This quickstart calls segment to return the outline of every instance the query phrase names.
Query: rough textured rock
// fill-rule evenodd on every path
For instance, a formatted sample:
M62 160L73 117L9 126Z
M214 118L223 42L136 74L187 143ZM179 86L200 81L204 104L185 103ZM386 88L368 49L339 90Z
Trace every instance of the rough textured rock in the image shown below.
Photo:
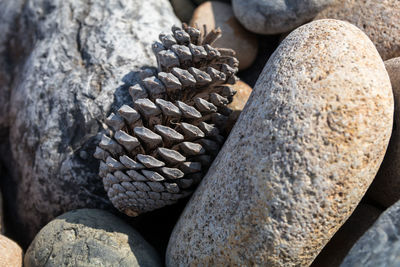
M400 56L400 5L398 0L382 0L378 1L374 0L364 0L360 1L356 0L338 0L337 4L322 11L315 19L329 18L343 20L347 21L355 25L364 31L374 43L382 58L385 60Z
M253 34L244 29L236 19L233 12L231 5L225 3L214 1L207 1L195 9L191 22L191 25L197 25L200 27L205 24L209 30L218 27L220 27L223 33L221 38L214 43L214 47L229 48L235 50L237 59L239 60L239 69L242 70L248 68L254 61L256 57L258 49L258 44L257 37Z
M360 203L360 204L345 223L336 233L319 254L310 267L335 267L339 266L352 247L357 241L370 227L376 220L382 212L380 209L368 204Z
M242 25L250 31L261 34L275 34L287 32L314 18L320 11L336 1L337 0L315 0L293 1L271 0L249 0L245 1L241 0L232 0L232 4L235 15Z
M393 267L400 266L400 235L399 231L400 227L400 201L397 202L383 213L374 224L357 242L352 248L340 266L343 267Z
M389 207L400 199L400 57L385 61L385 66L390 77L395 102L394 121L394 126L390 142L383 162L379 170L377 175L367 193L372 198L385 207Z
M228 106L233 112L231 113L229 117L228 128L228 133L232 129L249 98L252 91L252 89L249 85L244 82L239 80L236 84L232 86L236 93L233 98L233 100Z
M151 43L157 39L159 32L169 30L172 24L179 24L167 0L152 0L148 1L130 0L121 1L113 0L105 2L99 1L91 2L83 0L68 1L32 0L27 1L18 20L19 30L17 34L21 40L30 39L35 45L23 49L30 50L22 71L15 79L12 90L10 110L11 117L9 139L11 146L11 154L2 154L2 159L9 158L7 168L12 172L10 181L16 184L15 188L3 188L4 191L16 192L8 197L9 210L14 210L15 217L11 218L13 226L22 223L18 229L25 241L29 241L43 225L56 216L66 211L82 207L110 207L101 180L97 175L98 161L92 157L95 147L99 140L104 119L113 107L118 107L129 96L128 87L136 80L135 71L146 65L155 65L155 59L151 51Z
M0 235L0 266L5 267L21 267L22 265L23 252L19 245L17 244L13 241L6 237L2 235Z
M45 226L38 234L33 241L26 253L24 260L24 266L29 267L52 266L138 266L145 267L162 266L159 257L152 247L136 231L123 221L113 215L101 210L89 209L82 209L66 213L58 217Z
M174 9L174 11L178 18L183 22L189 23L190 20L192 16L195 6L190 0L171 0L171 3Z
M225 144L183 212L171 236L166 257L167 266L192 265L252 265L275 266L308 266L327 242L351 214L372 181L383 158L391 133L393 113L393 99L389 78L382 61L373 44L363 32L349 23L335 20L320 20L296 29L283 41L267 63L244 109Z

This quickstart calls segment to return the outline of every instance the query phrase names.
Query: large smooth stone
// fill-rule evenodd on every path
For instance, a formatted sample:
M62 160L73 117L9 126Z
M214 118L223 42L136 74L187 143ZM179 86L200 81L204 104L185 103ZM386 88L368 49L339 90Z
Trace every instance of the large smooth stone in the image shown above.
M320 19L329 18L343 20L347 21L355 25L364 31L374 43L382 58L385 60L400 56L400 4L398 0L347 0L338 0L337 4L330 7L321 12L315 19Z
M383 213L374 224L357 242L352 248L340 266L343 267L393 267L400 266L400 201L397 202Z
M171 0L171 3L173 7L175 13L179 19L183 22L189 23L193 14L195 7L194 2L193 4L191 0Z
M293 1L271 0L232 0L233 9L236 16L242 25L250 31L260 34L277 34L286 32L294 29L304 23L311 20L322 10L337 0L311 0Z
M85 0L66 1L62 0L47 1L41 0L31 0L26 3L15 23L19 25L18 31L13 33L16 37L16 41L29 56L25 58L24 69L14 78L10 104L10 131L8 137L10 151L0 152L1 160L5 161L10 175L4 183L9 187L3 187L8 211L13 211L7 219L18 231L19 237L25 244L31 241L40 228L52 219L66 211L84 207L111 208L111 204L104 191L102 182L98 175L98 161L92 157L103 128L103 122L113 108L118 107L129 98L128 87L136 80L135 71L145 66L156 66L156 61L151 48L152 42L157 40L160 32L169 31L172 25L180 23L175 16L168 0L117 0L89 2Z
M393 114L393 97L389 78L382 60L372 43L362 31L347 22L332 20L320 20L298 28L285 39L268 61L242 113L219 154L183 212L171 236L166 257L167 266L197 265L202 266L217 265L308 266L323 247L351 214L372 181L382 161L391 133Z
M392 135L384 160L379 170L377 175L367 193L372 198L383 206L388 207L392 205L400 199L400 57L385 61L385 66L390 77L395 101L394 124Z
M230 48L235 50L237 59L239 60L239 69L243 70L249 67L253 63L256 58L258 50L258 41L256 35L247 31L236 19L230 4L214 1L207 1L195 9L190 24L193 25L197 25L201 27L206 24L208 30L209 30L219 27L222 31L222 37L217 40L212 46L223 48Z
M159 257L153 248L141 237L139 233L117 217L105 211L92 209L82 209L66 213L58 217L45 226L37 235L28 249L24 258L24 267L31 267L54 266L106 266L153 267L162 266Z
M18 244L6 237L0 234L0 266L3 267L22 267L23 257L23 252L21 248Z

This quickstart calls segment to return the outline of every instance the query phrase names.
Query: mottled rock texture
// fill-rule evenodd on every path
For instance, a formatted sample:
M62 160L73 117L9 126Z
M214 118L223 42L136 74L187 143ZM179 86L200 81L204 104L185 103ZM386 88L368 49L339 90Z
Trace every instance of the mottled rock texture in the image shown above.
M400 199L400 57L385 61L385 66L390 77L395 102L394 121L394 125L392 134L386 155L377 175L367 193L372 198L385 207L389 207Z
M378 1L374 0L337 0L337 4L322 11L315 19L320 19L329 18L343 20L347 21L355 25L359 28L363 30L374 43L382 58L385 60L400 56L400 4L398 0L382 0Z
M22 267L23 257L23 252L19 245L13 241L6 237L0 234L0 266L3 267Z
M45 226L37 235L28 249L24 258L24 267L55 266L130 266L153 267L162 266L159 257L153 248L132 228L121 220L105 211L92 209L82 209L66 213L58 217Z
M352 248L340 266L343 267L393 267L400 266L400 202L397 202L384 212L373 225L357 242Z
M381 58L372 43L362 31L347 22L332 20L320 20L296 29L283 41L267 63L244 109L225 144L181 216L172 234L166 256L167 266L210 265L308 266L353 211L372 181L383 158L391 133L393 113L393 98L389 78Z
M242 25L250 31L260 34L276 34L290 31L304 23L311 20L322 10L337 0L305 0L301 1L263 0L249 0L245 1L241 0L232 0L232 4L235 15Z
M236 19L231 6L229 4L216 1L207 1L196 8L196 9L191 20L191 25L197 25L200 27L205 24L209 30L219 27L222 31L222 37L217 40L213 45L215 47L235 49L237 59L239 60L239 69L243 70L249 67L254 61L256 57L258 49L258 43L256 35L247 31Z
M103 126L103 121L112 108L120 106L129 95L128 88L136 80L135 71L146 65L155 65L155 58L151 51L151 45L161 31L168 31L172 24L179 24L167 0L151 0L147 1L133 0L90 1L84 0L63 1L59 0L27 0L24 4L20 15L17 20L17 44L22 45L25 40L31 41L22 47L26 56L22 71L13 77L13 85L11 89L9 132L8 138L10 153L0 153L10 173L7 183L10 188L3 188L3 192L12 192L7 197L8 210L13 210L12 224L19 226L19 232L25 241L31 240L40 228L54 217L66 211L82 207L91 207L106 208L111 206L105 194L101 180L97 175L98 163L92 156Z
M339 266L357 240L367 231L383 211L369 204L360 203L345 223L335 234L332 238L318 255L310 267L335 267Z

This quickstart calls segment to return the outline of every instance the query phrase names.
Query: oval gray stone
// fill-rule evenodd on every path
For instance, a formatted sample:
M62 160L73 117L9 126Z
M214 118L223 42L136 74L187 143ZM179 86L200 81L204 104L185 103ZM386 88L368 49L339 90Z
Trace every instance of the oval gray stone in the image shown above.
M27 250L24 260L24 266L28 267L55 266L138 266L145 267L162 266L159 257L153 248L132 228L120 219L113 215L105 211L93 209L81 209L66 213L58 217L46 225L37 235Z
M389 78L382 61L373 44L363 32L349 23L333 20L319 20L294 30L281 44L267 63L241 115L222 149L182 214L171 236L166 255L167 266L212 265L308 266L323 247L353 211L372 181L383 158L391 133L393 114L393 98Z
M242 25L250 31L260 34L275 34L287 32L314 18L319 12L331 4L335 2L335 0L304 0L300 1L294 0L287 1L277 0L232 0L233 8L235 15Z
M400 200L383 213L374 224L358 241L352 248L340 266L343 267L395 267L400 266L400 231L399 233L400 225Z

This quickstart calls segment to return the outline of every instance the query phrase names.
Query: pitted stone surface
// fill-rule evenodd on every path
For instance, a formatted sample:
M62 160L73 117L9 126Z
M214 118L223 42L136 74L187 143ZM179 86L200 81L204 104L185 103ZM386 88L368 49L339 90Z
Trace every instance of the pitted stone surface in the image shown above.
M204 265L308 266L322 248L350 215L374 178L383 158L391 133L393 114L393 98L389 78L382 61L373 44L363 32L349 23L333 20L321 20L310 23L295 30L283 41L267 63L243 111L221 151L185 209L172 234L166 256L167 266Z
M264 0L232 0L232 5L236 16L243 26L250 31L260 34L275 34L287 32L292 30L304 23L311 20L322 10L337 0L304 0L300 1Z
M398 0L336 0L336 4L322 11L315 19L335 19L348 21L364 31L373 42L384 61L385 60L400 56L400 4Z
M69 212L58 217L45 226L37 235L28 249L24 258L24 266L28 267L57 266L106 266L153 267L162 266L159 257L153 248L131 227L115 216L105 211L92 209L82 209Z
M125 99L129 99L129 87L135 80L134 72L145 66L156 66L156 61L151 50L151 45L161 31L168 31L173 24L180 25L167 0L151 0L147 1L133 0L90 1L82 0L65 1L61 0L30 0L25 3L17 21L19 28L15 34L21 40L32 38L33 46L24 48L29 50L23 69L14 79L11 95L10 108L10 126L9 141L12 153L2 154L2 159L7 162L7 169L11 171L12 181L8 184L15 184L17 188L4 188L3 192L16 192L7 199L8 210L14 210L15 217L9 218L13 225L18 225L22 238L28 243L43 225L56 216L66 211L83 207L107 208L111 206L105 194L101 180L97 175L98 161L92 157L96 145L103 129L105 117L109 115L111 109L121 106Z
M340 266L343 267L393 267L400 266L400 235L399 231L400 227L400 201L393 205L382 214L374 224L357 242L352 248Z

